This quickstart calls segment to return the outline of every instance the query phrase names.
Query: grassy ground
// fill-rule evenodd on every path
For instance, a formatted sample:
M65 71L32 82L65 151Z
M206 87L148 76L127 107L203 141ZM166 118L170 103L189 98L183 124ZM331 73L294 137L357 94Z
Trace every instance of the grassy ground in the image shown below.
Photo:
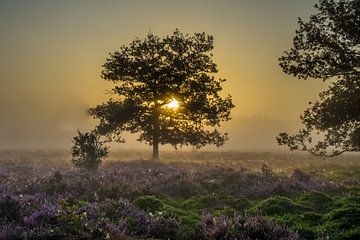
M333 159L316 158L308 155L276 153L198 152L174 153L170 152L162 154L164 161L154 162L141 160L129 161L135 155L146 156L147 153L122 152L114 153L97 172L91 173L71 168L68 153L61 151L3 151L0 155L0 190L3 194L0 204L0 239L22 234L23 238L41 239L39 232L49 232L43 236L43 240L55 233L59 239L65 239L81 237L96 239L107 237L114 239L142 238L167 239L350 239L360 239L360 159L357 155L344 156ZM104 232L94 233L95 227ZM9 214L11 207L15 210ZM35 204L32 199L37 199Z

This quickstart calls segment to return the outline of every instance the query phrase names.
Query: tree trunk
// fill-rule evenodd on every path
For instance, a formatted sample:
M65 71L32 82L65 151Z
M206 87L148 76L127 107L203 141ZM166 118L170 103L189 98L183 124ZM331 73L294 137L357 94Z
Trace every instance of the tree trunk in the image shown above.
M153 151L152 160L154 161L158 161L159 159L159 143L156 141L154 141L153 144Z
M152 138L153 153L152 160L154 161L158 161L159 159L159 121L159 106L155 106L153 114L153 129Z

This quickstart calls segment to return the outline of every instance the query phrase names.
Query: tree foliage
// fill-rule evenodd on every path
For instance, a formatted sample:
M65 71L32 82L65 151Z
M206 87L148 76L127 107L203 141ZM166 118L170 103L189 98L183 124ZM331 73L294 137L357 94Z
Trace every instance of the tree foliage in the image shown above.
M320 0L319 4L315 5L317 13L310 16L309 21L298 20L299 26L293 41L293 47L280 58L280 65L285 73L290 74L301 79L316 78L324 81L331 80L332 82L328 89L320 94L320 99L311 104L301 117L304 128L294 135L290 135L282 132L277 139L280 145L286 145L292 150L305 150L317 155L330 156L338 155L347 151L360 151L360 0Z
M192 145L196 147L201 147L208 144L223 145L228 135L220 133L217 128L222 121L230 120L230 111L233 106L231 96L222 97L218 94L222 89L221 84L226 80L215 78L214 74L218 72L217 65L212 61L213 37L202 33L196 33L191 36L175 30L173 34L162 38L149 33L145 39L137 38L127 46L121 46L119 50L111 53L103 67L102 78L115 84L115 87L111 90L112 96L107 102L90 109L90 114L95 118L99 119L100 123L97 127L98 132L120 142L125 141L122 137L122 132L140 133L138 141L144 142L153 146L153 159L158 159L158 144L170 144L175 147L186 145ZM175 99L179 102L179 107L175 109L166 106Z
M78 130L78 135L73 138L73 145L71 149L72 159L73 164L77 167L85 168L89 170L96 170L101 163L102 159L108 155L108 147L104 146L104 142L100 141L100 136L93 132L82 133Z

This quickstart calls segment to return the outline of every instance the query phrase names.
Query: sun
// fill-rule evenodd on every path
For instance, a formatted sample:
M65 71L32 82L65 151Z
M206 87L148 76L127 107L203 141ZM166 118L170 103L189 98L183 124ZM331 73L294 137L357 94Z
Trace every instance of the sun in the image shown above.
M174 97L169 103L164 106L167 108L169 108L175 110L178 108L179 108L179 103Z

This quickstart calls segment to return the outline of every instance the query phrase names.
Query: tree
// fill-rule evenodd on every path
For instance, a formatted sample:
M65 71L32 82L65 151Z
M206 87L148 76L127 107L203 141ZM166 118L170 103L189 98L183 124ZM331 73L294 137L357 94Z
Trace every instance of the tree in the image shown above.
M227 133L221 134L218 129L222 121L230 120L230 111L233 106L231 96L222 97L218 94L222 89L221 85L225 80L215 78L214 74L218 72L217 65L212 61L213 37L202 33L196 33L192 36L182 33L176 29L172 35L161 38L150 33L145 39L137 38L127 46L122 46L119 51L112 52L103 66L102 76L103 80L112 81L115 85L111 92L115 98L110 98L107 102L90 109L89 113L95 118L100 120L100 124L96 128L99 133L119 142L124 142L121 133L126 132L141 134L137 140L153 146L153 160L157 160L159 156L159 144L170 144L175 147L186 145L192 145L199 148L210 143L221 147L227 139Z
M73 145L71 149L72 159L73 164L77 167L85 168L89 170L96 170L101 163L102 159L108 155L108 147L104 146L104 142L100 140L100 136L94 132L90 132L82 133L78 130L78 135L73 138Z
M324 81L331 80L332 82L328 89L320 94L320 99L311 104L301 117L304 128L294 135L290 135L282 132L277 139L279 145L286 145L292 150L300 150L307 151L319 156L333 156L352 151L360 151L360 23L360 0L320 0L319 4L315 5L317 13L310 16L310 20L305 22L299 18L299 27L293 41L293 47L280 58L280 65L285 73L290 74L301 79L316 78Z

